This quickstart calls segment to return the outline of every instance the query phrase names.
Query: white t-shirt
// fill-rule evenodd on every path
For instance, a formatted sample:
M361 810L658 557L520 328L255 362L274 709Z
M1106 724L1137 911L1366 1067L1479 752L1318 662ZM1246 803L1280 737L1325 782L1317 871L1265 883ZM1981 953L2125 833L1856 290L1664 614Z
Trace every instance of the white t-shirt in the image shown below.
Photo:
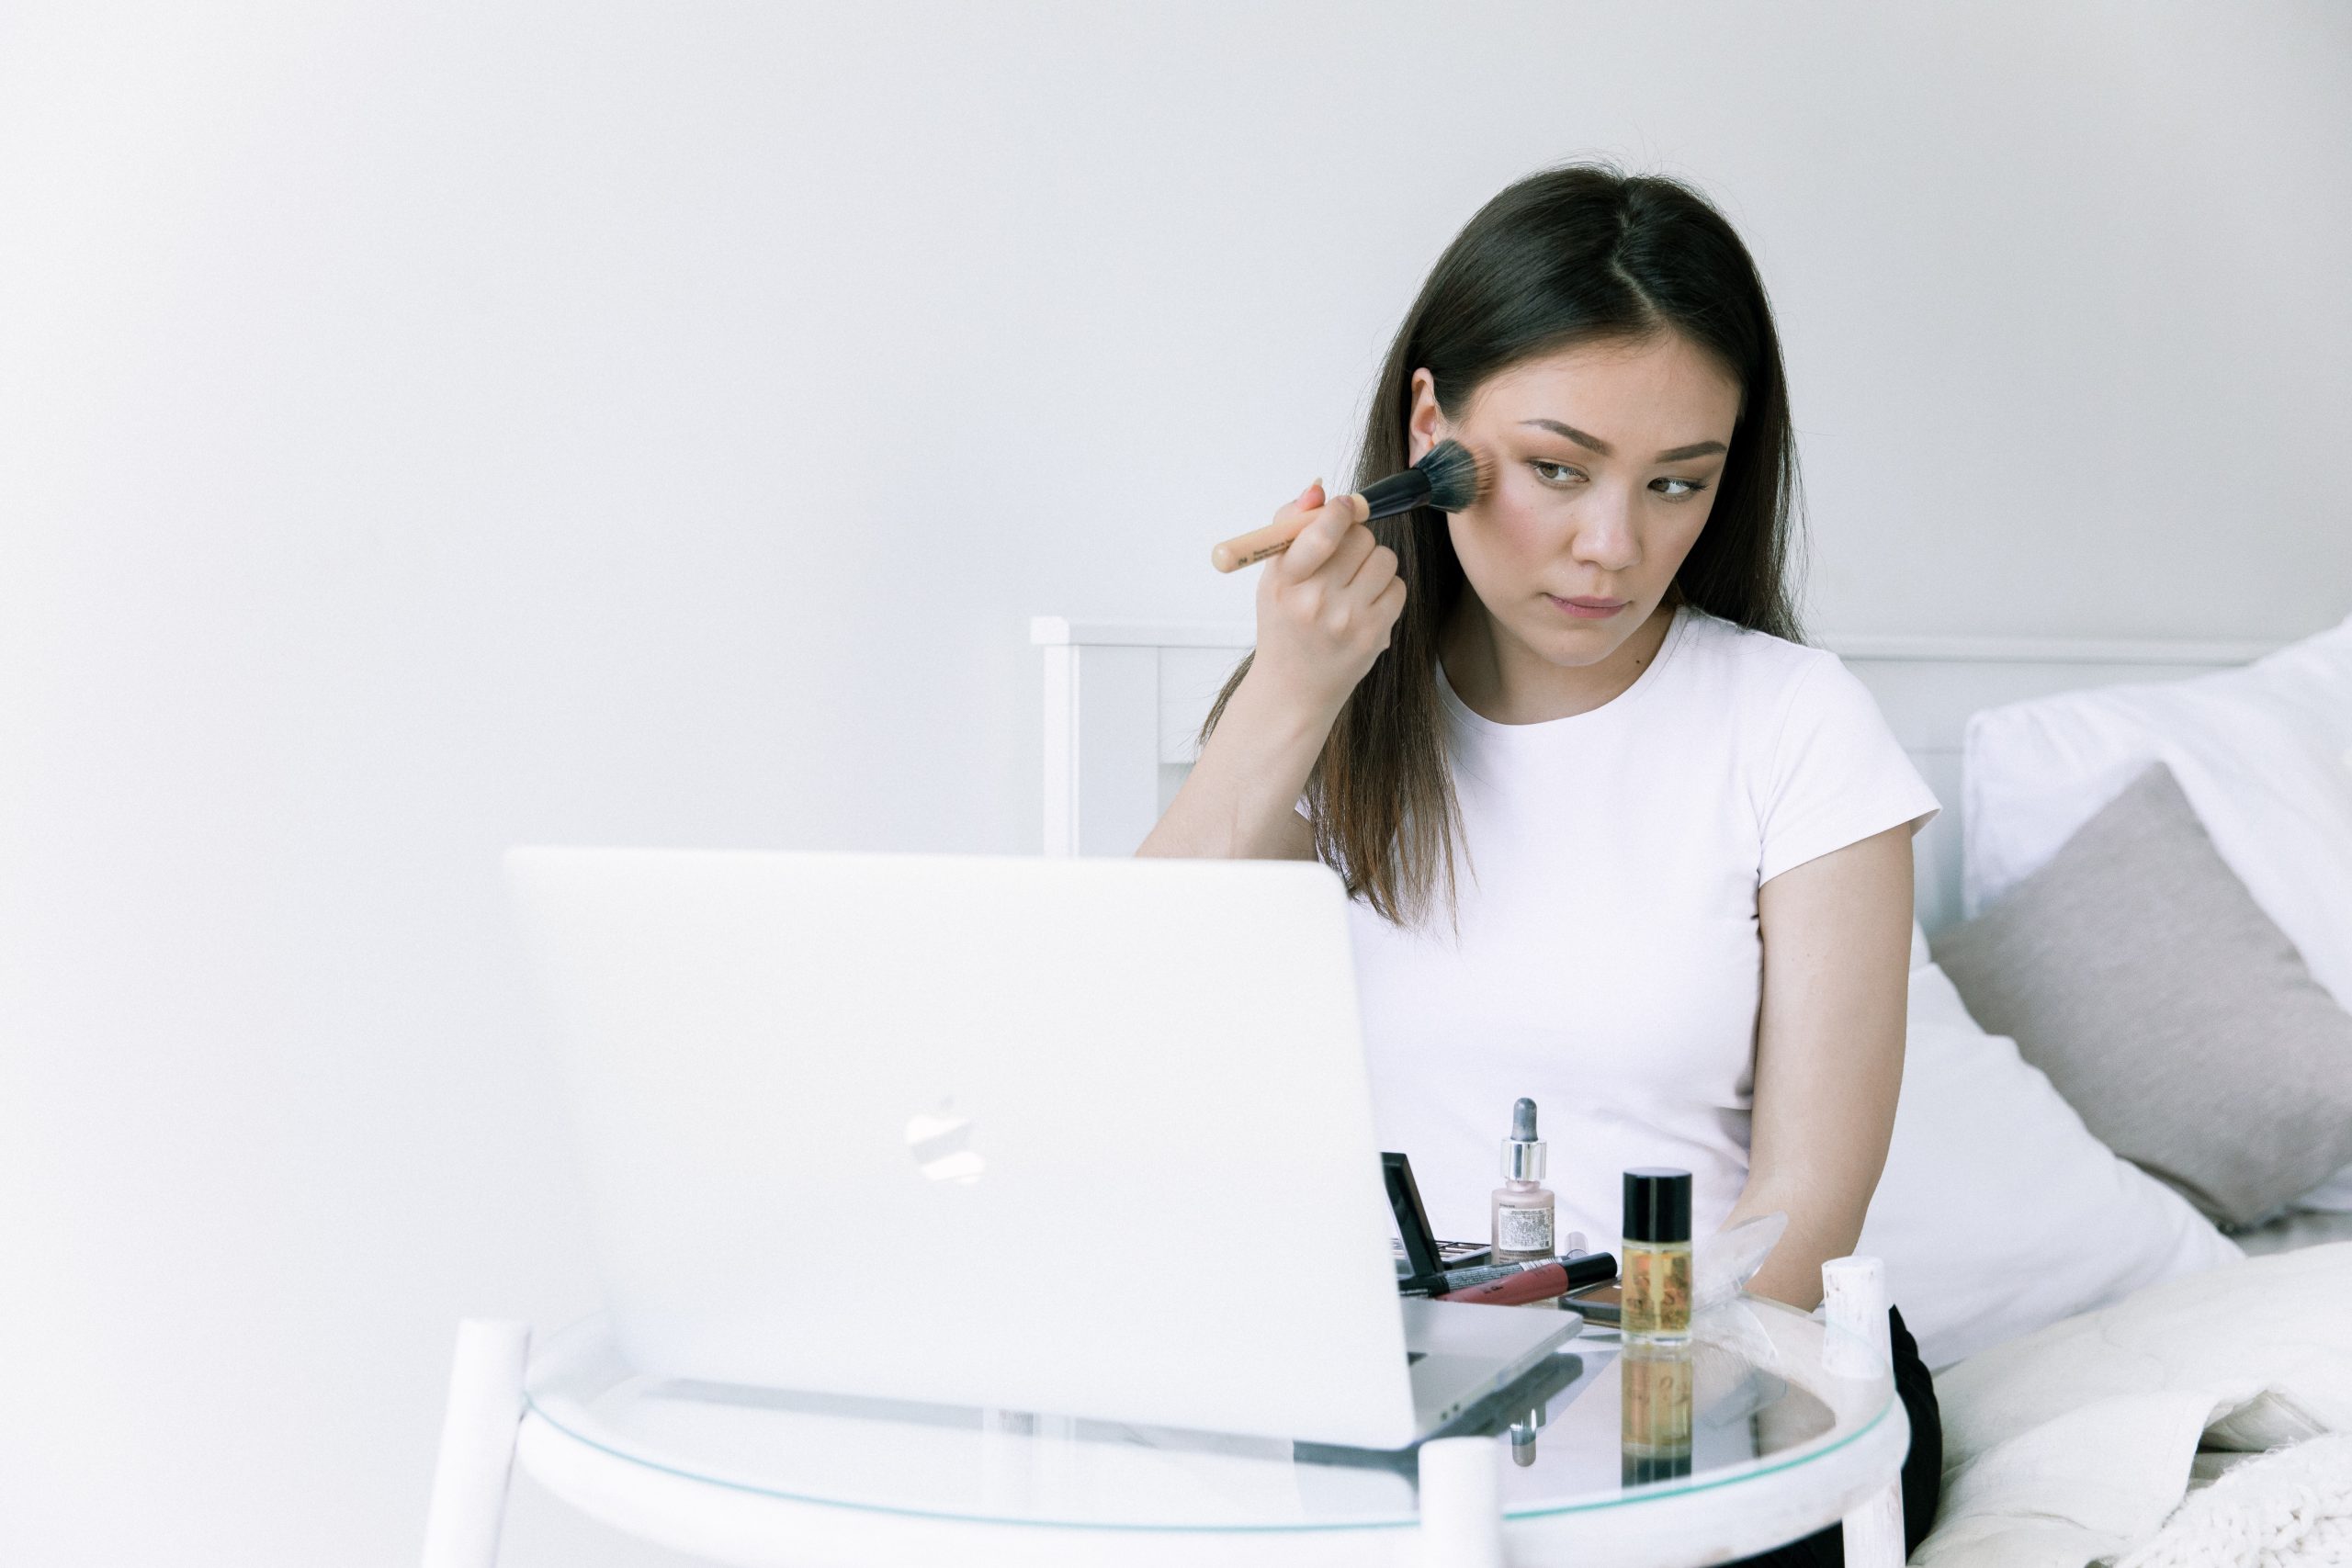
M1757 890L1779 873L1896 825L1930 818L1939 807L1863 686L1836 657L1682 605L1655 659L1625 692L1590 712L1539 723L1504 726L1476 715L1437 673L1464 834L1457 845L1459 943L1438 906L1420 928L1401 931L1357 900L1351 911L1363 1021L1380 1146L1408 1154L1436 1233L1448 1239L1484 1240L1514 1100L1537 1100L1561 1235L1581 1229L1595 1250L1617 1247L1623 1168L1662 1165L1693 1171L1695 1234L1718 1229L1746 1181L1761 963Z

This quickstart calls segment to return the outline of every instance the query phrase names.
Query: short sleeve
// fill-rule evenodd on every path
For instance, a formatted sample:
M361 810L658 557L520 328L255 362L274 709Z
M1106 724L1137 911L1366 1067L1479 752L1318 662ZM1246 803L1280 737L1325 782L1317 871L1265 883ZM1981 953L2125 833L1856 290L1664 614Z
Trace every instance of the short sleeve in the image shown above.
M1870 692L1835 656L1824 653L1792 686L1765 776L1760 816L1759 885L1791 868L1901 824L1931 818L1941 807L1887 724Z

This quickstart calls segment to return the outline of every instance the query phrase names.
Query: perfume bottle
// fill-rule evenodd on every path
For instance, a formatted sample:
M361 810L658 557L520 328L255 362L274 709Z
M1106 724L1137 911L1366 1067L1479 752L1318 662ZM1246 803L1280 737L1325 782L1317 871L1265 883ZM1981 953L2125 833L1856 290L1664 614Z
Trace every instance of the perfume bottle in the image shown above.
M1493 1191L1491 1212L1492 1260L1497 1263L1546 1259L1555 1257L1555 1197L1540 1180L1546 1169L1547 1145L1536 1135L1537 1109L1533 1100L1522 1098L1515 1103L1510 1135L1502 1142L1503 1186Z
M1692 1299L1691 1175L1686 1170L1645 1168L1626 1170L1623 1177L1622 1307L1621 1332L1628 1339L1679 1340L1689 1336Z

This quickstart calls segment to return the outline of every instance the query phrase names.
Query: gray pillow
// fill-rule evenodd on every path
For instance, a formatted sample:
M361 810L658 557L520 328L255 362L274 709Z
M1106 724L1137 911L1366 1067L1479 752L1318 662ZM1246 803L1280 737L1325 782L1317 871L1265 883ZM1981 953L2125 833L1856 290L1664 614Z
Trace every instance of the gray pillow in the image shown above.
M2211 1218L2235 1225L2254 1224L2352 1162L2352 1018L2312 976L2293 946L2219 855L2168 768L2158 762L2142 773L2041 867L1989 908L1935 940L1932 953L1984 1029L2011 1037L2110 1148L2174 1185Z

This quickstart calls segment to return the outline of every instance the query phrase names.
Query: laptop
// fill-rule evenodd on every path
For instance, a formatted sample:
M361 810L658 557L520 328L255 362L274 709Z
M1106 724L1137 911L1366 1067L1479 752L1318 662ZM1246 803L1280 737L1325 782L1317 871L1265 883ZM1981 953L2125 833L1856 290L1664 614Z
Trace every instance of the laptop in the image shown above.
M1080 1417L1375 1450L1408 1447L1540 1363L1582 1320L1567 1312L1399 1299L1358 1024L1344 892L1317 863L518 848L505 863L555 1031L601 1274L617 1347L639 1371L683 1379Z

